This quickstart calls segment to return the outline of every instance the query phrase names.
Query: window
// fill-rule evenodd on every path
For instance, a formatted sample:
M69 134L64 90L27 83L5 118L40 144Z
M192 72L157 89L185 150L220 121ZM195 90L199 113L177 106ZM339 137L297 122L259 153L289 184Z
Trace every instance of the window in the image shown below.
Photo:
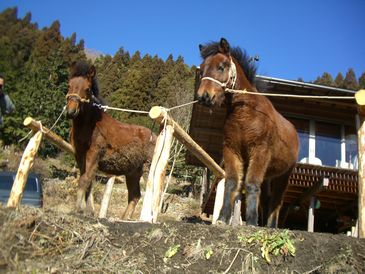
M300 143L298 158L298 162L308 163L317 165L332 166L336 167L358 169L357 144L357 134L354 126L350 126L319 121L311 119L293 118L291 117L287 119L292 122L296 129L299 137Z
M315 156L321 160L323 165L332 166L336 166L336 160L339 161L341 160L341 126L339 125L320 122L315 121Z
M292 122L296 129L298 134L299 140L299 146L298 161L300 161L305 158L308 158L309 152L309 120L302 119L296 118L289 118L289 121Z
M354 127L346 126L345 127L345 159L347 163L350 163L350 167L356 169L358 168L358 154L357 139L357 135L356 131Z

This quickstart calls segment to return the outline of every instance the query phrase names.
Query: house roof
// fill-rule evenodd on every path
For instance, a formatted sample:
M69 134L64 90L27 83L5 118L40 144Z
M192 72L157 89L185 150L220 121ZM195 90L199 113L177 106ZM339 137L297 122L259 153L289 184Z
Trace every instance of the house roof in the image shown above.
M356 92L356 91L340 88L326 86L310 83L298 81L289 80L272 77L257 75L255 79L259 82L272 84L277 85L282 85L282 86L286 85L291 87L295 87L304 91L307 90L313 90L326 92L329 95L335 95L353 96Z

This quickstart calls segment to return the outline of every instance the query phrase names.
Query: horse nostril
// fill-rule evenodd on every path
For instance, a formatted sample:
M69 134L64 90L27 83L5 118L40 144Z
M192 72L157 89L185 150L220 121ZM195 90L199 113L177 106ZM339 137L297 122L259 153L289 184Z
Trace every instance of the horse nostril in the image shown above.
M204 92L203 97L204 102L209 103L210 99L208 92Z

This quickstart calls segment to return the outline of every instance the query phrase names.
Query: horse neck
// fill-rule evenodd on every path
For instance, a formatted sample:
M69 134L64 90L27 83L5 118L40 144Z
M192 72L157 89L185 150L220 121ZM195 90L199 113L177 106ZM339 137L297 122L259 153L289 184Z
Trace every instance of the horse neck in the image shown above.
M102 111L98 108L87 105L86 104L82 110L83 111L80 111L79 115L72 120L73 131L79 131L83 134L91 134L92 130L95 128L96 124L97 121L101 120L102 116Z
M241 66L241 65L238 64L237 61L233 60L236 66L236 70L237 76L236 84L234 89L240 90L244 90L245 89L249 91L254 91L256 90L252 84L250 83L245 74Z
M236 83L234 89L237 90L246 90L252 92L257 92L257 91L256 87L252 84L250 83L243 70L241 66L234 60L236 67L237 78ZM255 96L253 95L248 94L232 93L234 94L229 94L228 107L228 111L229 113L233 111L237 106L241 106L246 101L248 97Z

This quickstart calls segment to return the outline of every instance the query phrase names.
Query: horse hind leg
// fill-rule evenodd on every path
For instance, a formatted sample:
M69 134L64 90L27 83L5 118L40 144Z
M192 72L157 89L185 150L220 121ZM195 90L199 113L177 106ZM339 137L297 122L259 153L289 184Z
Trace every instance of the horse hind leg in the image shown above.
M128 192L128 204L126 209L123 215L122 214L122 219L131 219L132 216L134 212L136 206L141 197L140 186L140 179L143 173L142 167L135 172L126 176L126 181Z
M93 192L93 184L91 183L87 192L86 193L86 210L91 214L93 214L95 211L94 197Z
M286 191L289 181L289 177L291 173L292 169L289 169L291 170L282 175L276 178L272 179L271 186L271 190L269 202L267 223L267 227L273 228L277 228L278 227L279 215L281 209L285 191Z

